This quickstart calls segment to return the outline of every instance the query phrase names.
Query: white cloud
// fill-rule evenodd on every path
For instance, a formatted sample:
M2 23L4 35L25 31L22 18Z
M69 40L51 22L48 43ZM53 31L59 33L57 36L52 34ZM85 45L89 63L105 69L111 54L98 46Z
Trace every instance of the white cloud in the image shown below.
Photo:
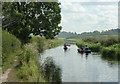
M101 31L106 29L117 28L118 24L118 9L117 5L82 5L79 3L73 3L71 2L65 3L66 2L62 3L62 22L61 24L63 28L63 30L68 31L79 32L79 33L83 32L88 31L100 30ZM75 0L71 0L73 1Z
M68 2L69 3L61 3L62 7L63 12L64 11L77 12L85 12L86 11L84 7L78 4L74 4L74 6L72 3Z
M119 2L119 0L58 0L61 2Z

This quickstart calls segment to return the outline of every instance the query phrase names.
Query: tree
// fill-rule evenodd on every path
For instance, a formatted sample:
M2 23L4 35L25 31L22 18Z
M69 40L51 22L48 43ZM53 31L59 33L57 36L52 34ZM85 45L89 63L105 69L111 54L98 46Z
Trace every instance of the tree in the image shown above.
M96 30L96 31L93 32L93 35L100 35L100 32Z
M29 2L31 3L23 2L4 2L3 5L3 16L2 20L3 20L2 26L3 24L3 29L4 29L15 35L17 37L23 42L27 42L30 38L30 34L44 36L47 38L49 38L53 39L54 37L54 36L58 35L58 34L60 31L62 27L60 26L59 25L61 20L61 16L60 11L61 13L60 3L56 2Z

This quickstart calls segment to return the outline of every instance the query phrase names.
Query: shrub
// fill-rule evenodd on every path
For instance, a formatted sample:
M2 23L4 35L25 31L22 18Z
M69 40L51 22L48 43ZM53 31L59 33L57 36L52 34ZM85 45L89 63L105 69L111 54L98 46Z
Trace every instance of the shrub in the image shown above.
M117 47L116 50L116 57L119 62L120 60L120 47Z
M49 82L61 82L61 70L59 66L55 65L55 63L51 57L47 57L43 65L43 71L45 76Z
M102 56L103 58L107 58L111 60L117 59L116 58L116 52L115 48L111 47L103 47L101 51Z
M100 52L101 48L101 44L100 43L94 44L96 43L93 43L88 45L90 50L93 52Z

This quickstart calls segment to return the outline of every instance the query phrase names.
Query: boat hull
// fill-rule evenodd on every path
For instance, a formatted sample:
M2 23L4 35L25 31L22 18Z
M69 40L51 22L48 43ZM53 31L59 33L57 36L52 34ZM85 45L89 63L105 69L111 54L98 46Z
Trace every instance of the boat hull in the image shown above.
M65 47L64 46L64 50L67 50L69 48Z
M91 50L82 50L78 49L78 52L81 53L91 53Z

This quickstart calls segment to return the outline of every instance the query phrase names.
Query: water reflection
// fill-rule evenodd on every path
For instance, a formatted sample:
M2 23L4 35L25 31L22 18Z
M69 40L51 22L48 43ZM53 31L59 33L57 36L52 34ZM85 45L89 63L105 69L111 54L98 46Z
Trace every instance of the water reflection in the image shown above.
M88 58L88 55L91 53L85 53L81 52L80 54L78 51L78 55L79 53L83 59L84 53L87 61Z
M86 61L88 57L88 53L85 53L86 57Z

